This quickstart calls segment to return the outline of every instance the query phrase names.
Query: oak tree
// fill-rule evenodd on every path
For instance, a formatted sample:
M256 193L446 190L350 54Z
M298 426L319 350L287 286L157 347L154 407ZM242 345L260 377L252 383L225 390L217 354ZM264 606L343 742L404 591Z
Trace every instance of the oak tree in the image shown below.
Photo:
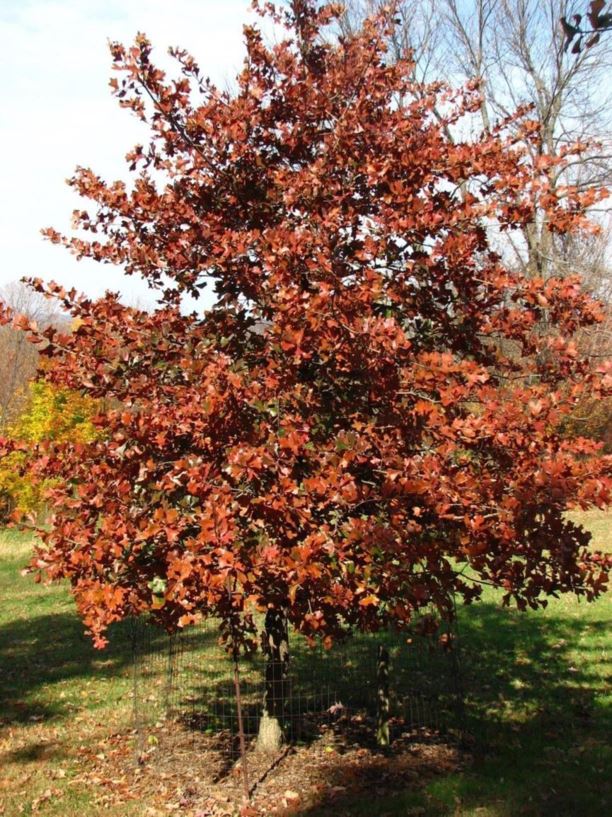
M256 27L245 28L247 56L234 91L221 91L204 78L192 56L173 48L179 75L171 79L155 65L148 39L140 34L132 46L112 45L115 96L150 127L150 141L127 154L132 182L105 182L90 169L78 168L70 185L94 206L74 213L80 232L67 238L50 229L46 235L82 256L121 266L159 290L159 307L150 313L122 305L114 293L95 301L38 280L33 287L57 299L79 324L70 335L23 322L47 362L42 375L48 382L106 401L106 410L93 420L104 432L89 440L46 443L30 461L31 471L54 479L48 496L54 512L33 565L49 578L70 580L80 613L99 647L111 621L146 613L171 630L212 615L231 644L251 645L255 609L327 644L349 631L408 626L415 611L431 604L451 616L453 596L473 603L486 583L503 588L505 603L535 608L562 591L593 599L605 588L606 558L589 550L589 534L563 516L569 506L605 505L610 499L610 463L591 440L561 438L559 425L586 392L595 397L610 387L609 368L593 369L571 337L600 318L600 308L572 277L527 278L504 264L491 238L492 231L518 232L544 211L548 231L589 230L583 211L600 193L550 185L531 159L538 130L521 110L473 138L461 124L481 109L474 86L454 91L442 83L417 85L408 59L387 60L388 21L374 16L353 36L334 42L321 34L341 9L295 0L283 11L265 5L285 37L269 47ZM217 302L204 314L181 309L184 295L195 296L212 286Z

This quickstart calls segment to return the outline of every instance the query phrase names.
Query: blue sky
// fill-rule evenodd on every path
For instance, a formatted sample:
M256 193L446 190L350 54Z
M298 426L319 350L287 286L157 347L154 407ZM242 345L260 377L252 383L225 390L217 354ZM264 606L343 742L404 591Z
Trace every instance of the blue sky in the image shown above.
M129 42L139 30L151 37L161 64L167 66L166 48L177 44L193 52L202 70L221 86L231 81L243 59L242 24L253 20L249 0L49 0L0 0L0 68L2 103L0 107L0 143L2 147L2 195L0 199L0 286L28 274L58 281L94 296L107 289L120 290L128 302L152 302L145 285L113 268L88 261L77 262L65 249L48 244L38 232L47 225L69 232L71 211L81 204L64 182L77 164L88 166L105 178L127 178L127 167L122 159L129 148L143 137L142 126L127 112L121 110L109 92L110 63L107 39Z

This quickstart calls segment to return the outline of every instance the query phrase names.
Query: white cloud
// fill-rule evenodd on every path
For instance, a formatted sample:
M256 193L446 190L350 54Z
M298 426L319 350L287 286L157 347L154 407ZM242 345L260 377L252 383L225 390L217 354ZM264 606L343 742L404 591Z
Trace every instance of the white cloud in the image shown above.
M127 299L152 300L143 282L124 276L120 270L86 261L77 262L67 251L43 241L39 230L47 225L69 232L71 211L81 203L64 182L77 164L91 167L106 178L126 178L125 152L144 137L142 126L111 97L107 83L111 74L107 39L130 42L139 29L151 38L162 68L171 65L165 53L168 46L179 45L192 52L203 71L222 87L235 76L243 57L242 25L253 17L249 14L249 0L10 0L4 0L0 6L0 75L3 79L0 133L3 154L2 193L0 200L0 284L28 275L54 279L95 296L107 289L120 290Z

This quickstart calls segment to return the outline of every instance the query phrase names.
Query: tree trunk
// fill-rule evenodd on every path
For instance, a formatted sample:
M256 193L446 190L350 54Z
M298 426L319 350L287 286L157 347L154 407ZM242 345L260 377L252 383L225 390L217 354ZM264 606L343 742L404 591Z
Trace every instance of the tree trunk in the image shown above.
M381 645L378 648L377 675L377 727L376 736L377 744L381 747L388 747L390 743L389 723L390 713L389 682L389 653L387 648Z
M288 674L289 652L287 621L283 610L269 609L266 613L263 646L266 657L265 686L262 717L260 723L257 744L258 751L273 753L279 751L284 741L283 720L288 689Z

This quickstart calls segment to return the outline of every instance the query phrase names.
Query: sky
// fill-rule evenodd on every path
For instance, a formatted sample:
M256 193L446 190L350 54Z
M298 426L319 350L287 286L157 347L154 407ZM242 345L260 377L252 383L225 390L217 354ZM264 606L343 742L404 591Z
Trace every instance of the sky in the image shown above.
M247 0L21 0L0 0L0 142L2 153L2 195L0 199L0 286L29 275L69 285L95 298L108 289L121 292L125 302L151 307L156 299L143 282L124 275L120 269L88 260L78 261L64 248L48 243L39 232L48 225L68 234L73 209L84 205L65 183L77 165L88 166L105 179L129 178L124 154L147 134L142 125L111 96L108 82L111 75L108 39L129 43L138 31L144 31L152 41L158 63L168 68L167 47L179 45L193 53L203 73L224 88L241 67L243 56L242 25L254 19Z

